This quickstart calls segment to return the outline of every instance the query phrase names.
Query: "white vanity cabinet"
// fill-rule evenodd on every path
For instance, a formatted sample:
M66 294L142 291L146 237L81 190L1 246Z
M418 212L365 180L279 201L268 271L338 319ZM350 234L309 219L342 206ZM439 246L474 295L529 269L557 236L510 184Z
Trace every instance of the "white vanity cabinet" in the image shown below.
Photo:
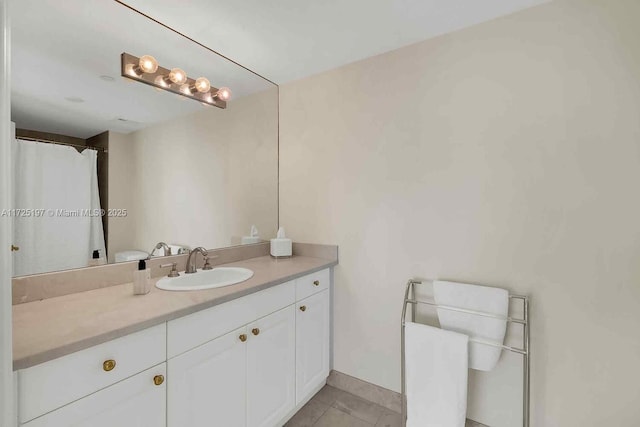
M295 321L294 304L259 319L232 332L208 342L169 360L168 413L168 427L203 427L212 425L212 420L218 425L229 427L262 427L275 426L295 407Z
M317 391L323 386L329 373L330 335L330 270L326 269L170 321L166 323L18 371L19 422L22 427L205 427L214 426L235 427L279 427Z
M18 371L18 390L19 422L24 423L55 410L62 411L62 407L97 392L166 361L166 324L161 324L150 328L128 335L25 369ZM94 406L89 403L75 407L87 412L86 416L91 417ZM63 417L74 417L78 409L73 409L72 412L64 412ZM43 424L39 423L25 425L42 425L63 426L75 424ZM45 420L58 418L45 416ZM108 410L95 406L96 410ZM157 375L164 375L164 366L161 373Z
M329 373L330 333L330 302L329 297L330 271L326 269L176 320L168 323L169 384L168 389L168 427L203 427L213 425L236 427L274 427L282 425L295 409L307 400L324 384Z
M296 317L296 405L301 402L321 383L329 376L330 340L330 307L329 290L324 290L316 294L297 302Z
M157 366L74 402L22 425L26 427L161 427L166 426L166 390L165 373L166 363Z

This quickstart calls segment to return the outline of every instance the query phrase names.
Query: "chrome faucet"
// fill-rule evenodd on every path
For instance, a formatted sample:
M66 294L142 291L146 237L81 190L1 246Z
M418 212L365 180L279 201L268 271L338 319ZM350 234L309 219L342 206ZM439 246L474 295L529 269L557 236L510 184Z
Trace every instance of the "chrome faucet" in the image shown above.
M151 258L157 249L159 249L163 248L164 250L164 256L167 256L172 255L171 250L171 248L164 242L160 242L156 244L156 245L152 250L150 254L149 253L149 258Z
M185 273L188 274L194 273L197 271L196 266L196 261L197 255L194 259L192 263L192 256L195 254L200 253L206 258L208 257L208 253L207 250L202 247L197 247L191 251L190 250L189 255L187 260Z

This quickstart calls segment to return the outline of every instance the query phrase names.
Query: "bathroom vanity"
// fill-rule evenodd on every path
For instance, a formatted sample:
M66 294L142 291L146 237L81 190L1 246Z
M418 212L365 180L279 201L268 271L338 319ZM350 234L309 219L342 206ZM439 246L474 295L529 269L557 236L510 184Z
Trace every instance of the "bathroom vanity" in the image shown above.
M323 385L330 369L330 269L337 264L337 248L333 247L331 257L294 250L291 259L272 259L267 244L281 224L278 215L279 88L273 82L201 45L120 2L11 0L11 118L15 125L11 150L13 209L36 213L12 218L11 259L13 315L13 349L17 404L15 425L32 427L53 426L117 427L280 426ZM170 291L152 287L150 294L133 296L132 279L136 268L144 292L151 276L153 284L171 272L162 265L177 263L177 271L191 270L186 253L194 247L192 262L203 268L200 246L206 249L215 265L250 269L254 274L240 283L208 290ZM39 65L38 88L30 84L34 60ZM171 280L166 290L185 281ZM138 267L132 260L148 259ZM181 276L191 279L203 272Z
M29 427L58 426L149 426L193 427L214 425L258 427L281 426L325 384L330 368L330 307L331 269L338 261L302 256L279 261L267 256L250 259L230 264L254 270L255 276L243 283L207 291L173 292L154 289L146 296L131 296L131 284L118 285L14 306L17 386L19 425ZM31 323L51 319L36 330Z

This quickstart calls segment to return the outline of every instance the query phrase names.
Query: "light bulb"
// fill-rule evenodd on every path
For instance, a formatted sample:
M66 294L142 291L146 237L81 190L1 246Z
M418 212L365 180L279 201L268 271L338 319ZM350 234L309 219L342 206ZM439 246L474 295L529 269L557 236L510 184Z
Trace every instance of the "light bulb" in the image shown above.
M169 78L173 83L180 85L184 84L187 80L187 76L186 74L182 69L178 68L174 68L170 71Z
M143 74L142 70L137 66L133 64L126 64L125 66L125 70L126 74L130 75L130 76L138 78L139 77Z
M185 94L188 95L192 95L191 89L190 88L188 84L184 84L180 87L180 91Z
M154 83L164 88L168 88L170 85L167 81L166 77L164 76L158 76L154 79Z
M209 81L207 78L201 77L195 80L195 87L198 92L200 92L204 93L209 91L211 86Z
M231 97L232 94L230 89L226 87L223 87L219 88L216 94L217 98L223 101L228 101Z
M152 56L150 55L145 55L140 58L139 63L140 64L138 64L141 70L145 73L154 73L157 71L158 67L158 63L156 59Z

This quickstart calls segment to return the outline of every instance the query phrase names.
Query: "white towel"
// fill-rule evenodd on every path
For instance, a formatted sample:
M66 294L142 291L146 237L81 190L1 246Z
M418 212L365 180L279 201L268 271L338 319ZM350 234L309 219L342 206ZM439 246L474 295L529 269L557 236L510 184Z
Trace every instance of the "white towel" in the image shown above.
M182 254L190 252L189 251L189 249L185 246L174 244L168 244L169 247L171 251L171 255L178 255ZM166 255L163 247L162 247L158 249L155 249L153 257L161 257Z
M466 417L468 366L468 336L417 323L407 322L405 326L405 367L407 410L407 427L464 427Z
M498 288L444 281L434 281L434 299L437 304L485 312L507 317L509 305L508 291ZM506 320L496 319L470 314L441 309L437 309L438 316L441 328L462 333L470 337L502 344L505 336L507 324ZM469 351L470 358L469 367L476 370L489 371L495 367L502 352L500 348L477 343L470 342Z

